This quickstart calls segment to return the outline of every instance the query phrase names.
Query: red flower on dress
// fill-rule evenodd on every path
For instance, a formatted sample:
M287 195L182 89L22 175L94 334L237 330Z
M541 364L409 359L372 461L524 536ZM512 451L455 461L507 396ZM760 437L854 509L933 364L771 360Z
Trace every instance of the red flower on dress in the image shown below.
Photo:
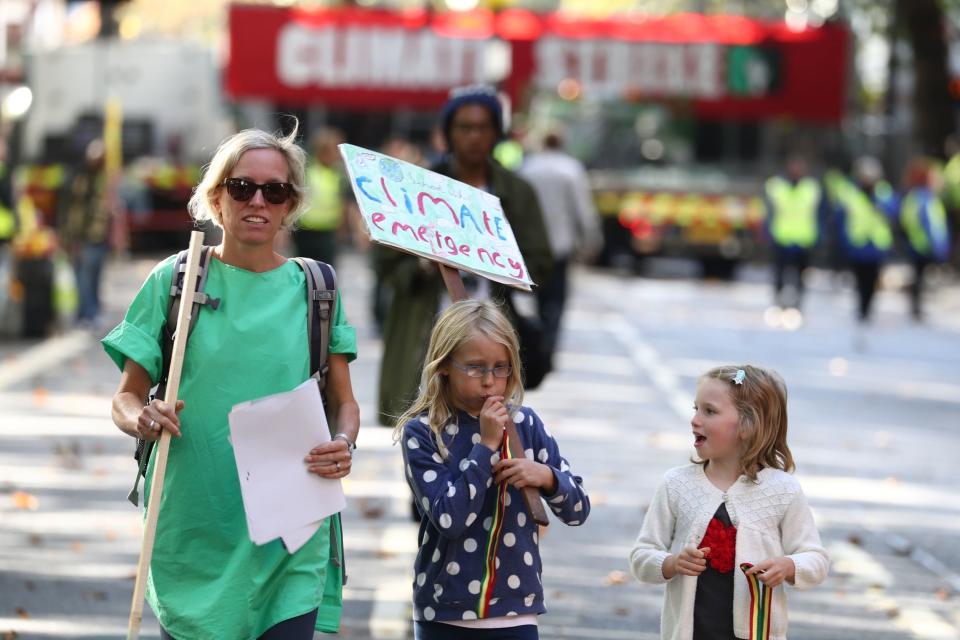
M708 556L710 565L717 571L721 573L728 573L734 569L737 529L734 525L726 526L716 518L712 518L708 526L705 535L698 548L709 547L710 551Z

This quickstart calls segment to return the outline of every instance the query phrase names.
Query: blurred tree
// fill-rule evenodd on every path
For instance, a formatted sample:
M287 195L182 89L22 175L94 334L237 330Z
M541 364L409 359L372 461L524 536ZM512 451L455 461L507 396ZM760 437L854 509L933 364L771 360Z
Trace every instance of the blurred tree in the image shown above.
M944 153L944 140L953 132L956 124L954 110L949 93L948 51L945 31L943 4L937 0L897 0L895 8L913 52L915 80L914 103L914 130L915 142L919 150L927 155L942 157Z

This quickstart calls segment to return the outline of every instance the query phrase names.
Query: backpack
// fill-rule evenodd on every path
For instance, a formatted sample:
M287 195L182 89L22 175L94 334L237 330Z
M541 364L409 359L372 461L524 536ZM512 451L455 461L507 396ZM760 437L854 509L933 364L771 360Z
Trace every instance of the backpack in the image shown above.
M299 257L291 259L304 271L308 304L308 328L311 377L316 378L322 395L325 389L326 377L329 367L327 361L334 304L336 297L336 273L330 265L308 258ZM184 285L187 257L187 249L179 253L175 262L167 313L167 321L161 329L162 363L161 378L151 399L164 396L172 352L177 317ZM208 270L211 246L202 246L193 306L191 313L189 331L192 331L199 317L201 306L208 306L212 312L220 307L220 299L208 296L203 290ZM136 507L139 503L139 478L144 477L155 442L147 442L138 438L134 455L138 468L134 486L127 498Z

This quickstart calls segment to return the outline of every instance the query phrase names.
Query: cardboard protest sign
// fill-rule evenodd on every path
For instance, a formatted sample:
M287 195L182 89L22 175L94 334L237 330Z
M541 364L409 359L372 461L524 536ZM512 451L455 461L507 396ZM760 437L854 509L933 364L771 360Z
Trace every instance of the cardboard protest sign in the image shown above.
M496 196L423 168L358 146L341 144L340 149L361 214L372 241L389 246L520 289L530 290L532 284L514 235Z

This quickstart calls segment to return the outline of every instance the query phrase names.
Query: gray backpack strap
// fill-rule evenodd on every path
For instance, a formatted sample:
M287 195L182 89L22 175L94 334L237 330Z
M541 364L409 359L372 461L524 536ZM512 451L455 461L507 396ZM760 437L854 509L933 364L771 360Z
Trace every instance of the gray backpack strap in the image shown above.
M317 379L321 392L325 389L328 366L328 356L332 323L335 311L336 295L336 275L334 269L328 264L308 258L297 257L293 259L303 271L305 276L308 308L308 334L311 362L310 367L311 375Z
M165 392L166 380L169 369L177 318L183 291L188 251L182 249L175 260L167 311L166 322L162 328L160 338L162 354L161 378L153 397L162 397ZM212 254L212 246L202 246L193 307L188 332L192 331L198 319L201 306L205 305L214 310L219 309L220 299L210 297L203 291ZM128 500L137 507L139 503L139 487L140 477L145 477L148 464L155 442L148 442L138 439L134 456L138 463L138 469L134 485L128 495Z
M297 257L293 259L304 272L308 307L308 337L311 359L311 376L316 378L322 394L325 388L328 369L328 359L332 324L335 313L336 297L336 273L329 264L308 258ZM346 585L347 579L345 560L343 556L340 514L334 514L330 526L330 550L332 562L341 569L342 584ZM328 424L332 436L336 430L336 425Z

